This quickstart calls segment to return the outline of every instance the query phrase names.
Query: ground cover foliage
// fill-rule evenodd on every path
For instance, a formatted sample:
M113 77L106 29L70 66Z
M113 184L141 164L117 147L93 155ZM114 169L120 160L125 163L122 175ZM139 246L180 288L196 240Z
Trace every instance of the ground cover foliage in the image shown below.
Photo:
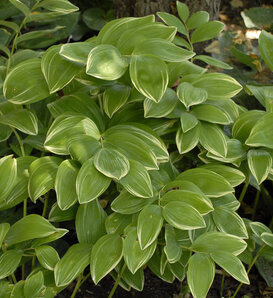
M268 222L262 223L255 220L255 212L251 220L240 216L238 211L249 185L257 190L256 204L261 193L267 193L268 199L272 201L267 189L272 186L273 112L273 87L254 84L241 85L236 79L221 70L231 70L230 64L209 56L194 54L194 44L215 38L224 30L224 24L218 21L209 21L208 13L201 11L190 16L186 4L177 1L178 17L164 12L158 12L159 23L154 16L117 19L106 23L97 35L84 41L56 44L65 38L79 40L86 30L72 31L79 15L78 8L66 0L21 1L9 0L1 21L0 97L0 244L0 297L54 297L77 278L73 298L78 289L90 275L95 285L109 273L115 281L110 297L114 294L116 286L141 291L144 285L144 271L147 267L164 281L185 280L192 295L198 298L206 297L215 276L215 267L237 280L239 285L233 297L237 294L242 284L249 284L248 273L260 257L270 262L273 258L273 235ZM273 35L263 29L259 39L259 61L273 71ZM235 99L242 94L252 94L261 108L249 110ZM212 65L217 72L198 65ZM235 197L235 188L242 190L240 196ZM268 285L272 287L272 280L264 276Z

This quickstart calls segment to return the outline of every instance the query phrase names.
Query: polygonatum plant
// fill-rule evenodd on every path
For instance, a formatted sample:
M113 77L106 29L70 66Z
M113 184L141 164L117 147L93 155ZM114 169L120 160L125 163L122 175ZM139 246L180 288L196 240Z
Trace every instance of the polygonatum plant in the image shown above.
M235 195L235 188L251 178L249 172L256 180L257 185L272 177L272 97L268 95L265 100L266 111L248 111L233 99L243 88L236 80L224 73L211 72L194 63L198 60L218 68L229 69L229 65L211 57L195 54L193 44L215 38L225 26L219 21L209 21L209 14L203 11L190 15L186 4L177 1L178 17L159 11L158 16L164 23L155 21L154 15L137 18L131 17L113 20L106 24L97 35L85 41L53 45L38 55L27 56L27 50L15 51L19 39L26 35L19 32L37 7L61 14L74 11L75 7L66 0L37 0L32 8L20 0L10 0L25 16L21 25L6 21L0 24L16 31L9 48L1 48L8 56L1 62L0 139L0 218L0 297L53 297L77 279L72 298L83 282L91 276L95 285L109 273L116 282L109 296L112 297L118 284L128 291L132 288L141 291L144 285L144 272L147 267L162 280L170 283L176 279L186 282L192 295L197 298L206 297L214 279L217 265L223 273L231 276L241 283L249 284L248 272L265 249L272 259L273 238L271 230L264 224L244 219L238 213L240 203ZM260 49L266 63L272 63L272 35L263 32ZM250 265L247 273L244 263ZM255 88L247 87L255 94Z

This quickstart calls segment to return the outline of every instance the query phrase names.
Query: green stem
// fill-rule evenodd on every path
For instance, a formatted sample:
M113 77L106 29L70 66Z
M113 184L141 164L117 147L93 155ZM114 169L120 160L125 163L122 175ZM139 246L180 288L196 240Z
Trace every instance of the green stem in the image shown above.
M25 156L24 145L23 147L23 142L20 137L16 130L16 128L15 130L12 126L11 128L16 137L19 144L22 156Z
M255 256L248 268L247 273L248 275L250 271L260 255L261 255L262 251L265 247L267 245L263 244ZM236 290L231 298L235 298L243 284L244 283L240 283Z
M123 273L126 268L126 264L125 262L120 272L119 273L114 285L108 297L108 298L112 298L121 279Z
M35 266L36 258L35 254L32 258L31 270L34 270Z
M226 273L223 269L223 273L221 282L220 297L223 297L224 285Z
M240 195L239 200L240 204L241 204L243 200L247 190L249 183L250 182L245 182L244 186Z
M45 217L46 215L48 203L48 194L47 194L44 199L44 205L42 213L42 217Z
M91 274L92 273L88 273L82 280L79 287L81 287L84 282L88 279Z
M14 274L11 274L11 278L12 278L14 284L18 283L17 282L16 278Z
M83 275L84 274L81 274L78 279L72 294L71 297L72 298L74 298L79 288L80 288L81 282Z
M256 215L256 211L258 206L260 196L260 192L261 191L257 190L255 198L254 206L252 215L251 220L253 221Z
M273 218L272 216L269 226L269 227L272 231L273 225Z
M104 113L103 105L102 98L101 94L98 95L100 109L102 114Z

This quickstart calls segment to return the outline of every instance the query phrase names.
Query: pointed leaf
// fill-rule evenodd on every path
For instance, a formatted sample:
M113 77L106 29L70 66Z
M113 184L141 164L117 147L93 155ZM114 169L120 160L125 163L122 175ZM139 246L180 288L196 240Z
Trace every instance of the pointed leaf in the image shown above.
M33 239L37 238L41 238L49 236L58 230L44 218L36 214L32 214L24 217L11 226L4 240L7 246L10 246L24 241Z
M115 112L117 112L126 102L130 94L131 88L128 86L116 84L106 89L103 95L103 107L106 114L111 118Z
M41 64L42 70L48 85L51 94L56 92L66 86L75 76L81 69L80 67L74 64L69 62L59 55L59 50L60 52L61 45L57 45L49 48L45 53L42 58Z
M77 206L78 205L74 205L68 209L64 210L61 210L58 205L56 201L52 206L49 213L48 218L49 221L54 222L63 222L67 221L74 220L76 214Z
M215 265L209 255L200 253L196 253L190 257L189 261L189 265L187 275L187 281L189 285L192 294L194 298L201 298L206 297L214 279L215 273Z
M40 271L34 274L33 274L26 279L24 286L24 293L25 297L34 297L32 298L40 297L41 294L44 289L44 278L43 273L44 272Z
M223 252L219 253L212 253L211 256L213 260L229 274L240 282L247 284L250 284L247 274L246 270L245 270L244 266L238 257L236 257L232 254L227 252Z
M259 184L260 184L267 178L269 173L272 166L272 159L271 154L264 150L249 150L247 156L248 165L251 172L256 179L258 183Z
M77 202L76 185L76 180L79 169L80 168L77 162L72 160L67 159L60 164L57 171L55 182L55 188L57 199L58 206L59 206L61 210L67 210Z
M221 232L206 232L197 238L193 243L191 247L194 251L208 253L215 253L220 252L218 253L225 252L230 253L236 256L243 252L245 249L247 245L245 241L240 238L236 236Z
M142 164L136 161L130 160L130 169L128 174L119 181L120 183L127 191L133 195L138 196L144 198L148 198L153 196L153 191L150 177L147 170L145 168Z
M189 204L177 201L173 201L173 202L168 203L162 208L163 210L163 215L165 219L168 223L176 228L184 230L189 230L201 228L206 226L204 220L201 215L196 209L189 205Z
M41 2L40 2L38 6L36 7L42 7L50 11L57 12L63 14L67 14L72 13L80 9L67 0L46 0Z
M75 43L70 43L62 45L60 49L59 54L66 59L77 63L83 64L86 65L89 52L96 46L92 43L88 42L77 42Z
M201 168L194 168L196 169L191 169L184 172L178 175L176 179L179 180L183 180L192 182L198 186L204 194L210 197L217 197L222 196L226 194L231 193L234 191L233 189L227 180L218 174L209 170Z
M194 52L183 49L170 42L163 39L157 38L152 38L146 40L138 45L134 50L133 55L151 55L156 56L162 60L166 61L167 62L180 62L185 61L193 57L194 56Z
M230 69L234 68L232 67L228 64L222 61L206 55L198 55L194 57L194 59L202 61L206 63L215 67L221 68L224 69Z
M198 144L200 135L200 125L196 125L195 127L185 133L183 133L181 128L178 129L176 136L176 143L178 150L180 154L184 154L190 151Z
M71 283L79 274L83 272L88 265L90 261L90 256L92 245L83 243L79 243L71 246L65 254L57 264L54 269L54 274L55 278L56 286L59 287L65 286Z
M132 223L132 216L130 215L126 215L114 212L106 218L105 224L106 232L109 234L116 234L121 235L124 233L124 229L129 225Z
M22 257L22 253L21 251L13 250L9 250L0 255L0 279L2 279L9 276L10 275L16 270L20 263Z
M262 30L261 34L260 34L258 42L259 42L259 47L261 54L262 57L268 67L273 71L273 60L272 56L273 48L273 37L271 33L264 30Z
M23 3L19 0L9 0L10 2L11 3L22 12L24 12L22 13L26 16L29 14L30 10L27 5Z
M141 248L139 242L137 238L137 232L135 228L131 228L133 229L128 232L124 241L123 250L124 259L126 264L128 268L133 274L140 268L145 264L147 263L154 253L155 249L156 249L157 241L154 241L150 246L143 250Z
M222 130L217 125L204 122L203 121L201 125L200 142L201 144L205 149L213 154L225 157L227 154L227 144L225 136Z
M92 158L84 163L81 168L78 174L76 181L76 190L80 204L87 203L95 199L101 195L108 187L110 185L111 179L105 176L98 171L95 167Z
M130 63L130 74L132 82L135 87L140 93L156 102L160 101L164 94L166 90L168 83L168 76L167 67L165 63L157 57L153 56L145 55L140 56L132 56Z
M87 62L86 73L97 78L105 80L115 80L119 78L124 74L126 70L128 65L126 60L121 55L117 48L111 45L98 45L90 51Z
M173 227L171 225L167 224L165 226L165 240L166 244L164 248L164 251L168 260L169 263L173 263L177 262L180 258L182 254L182 250L177 241L175 237L175 231Z
M187 21L189 14L189 9L187 5L179 1L176 1L176 4L179 17L181 18L184 23Z
M259 119L252 129L249 136L245 142L247 146L255 146L253 147L261 146L273 149L273 137L271 129L272 129L273 125L273 112L268 112L270 113L266 113L263 117Z
M34 249L38 260L40 263L45 269L53 271L55 266L58 262L60 260L59 256L57 252L53 247L47 245L41 246L40 246Z
M93 247L91 255L90 268L92 278L95 284L96 284L114 268L115 268L122 258L123 242L119 235L115 234L108 234L100 238Z
M28 104L36 102L46 98L50 95L47 84L42 72L41 67L41 60L37 58L33 59L29 59L20 63L13 68L9 73L6 78L3 87L3 94L7 99L15 104ZM13 87L16 86L16 88Z
M265 232L261 234L261 239L264 240L262 241L268 245L268 246L273 247L273 235L271 231L271 233Z
M2 248L2 243L10 227L10 224L8 223L1 223L0 226L0 245Z
M29 178L28 191L31 199L34 203L40 197L46 193L54 187L56 174L57 174L58 167L62 160L60 158L52 156L46 156L36 160L32 162L29 168Z
M155 205L149 205L145 207L144 207L142 211L140 213L138 217L137 228L137 233L141 249L144 249L151 245L157 238L161 230L163 223L163 218L161 213L161 209L159 206Z
M186 24L188 29L189 30L194 29L205 23L207 23L209 20L209 13L205 11L198 11L191 15Z
M187 35L187 31L185 27L181 21L175 16L171 14L164 12L158 12L157 14L159 18L163 20L168 26L172 26L176 27L178 32L182 34Z
M186 112L182 112L180 118L181 127L184 134L192 129L196 126L197 126L199 122L197 118L193 115L190 113Z
M201 24L199 27L198 25L197 29L192 33L191 39L191 42L194 43L209 40L218 36L221 31L223 30L224 26L224 24L218 21L212 21Z
M185 82L184 82L178 85L177 92L178 97L183 104L184 104L186 108L188 108L193 105L197 105L207 100L208 96L208 95L205 89L195 87L189 83Z
M0 202L6 199L9 194L12 190L15 185L17 177L17 163L16 159L12 158L12 155L8 155L0 159L0 173L5 173L4 175L2 174L0 176L0 191L1 189L0 196Z
M271 233L271 230L265 225L259 222L250 222L250 224L249 224L251 229L254 233L256 236L260 238L263 233Z
M81 243L87 243L94 244L101 237L105 234L105 220L107 215L97 200L92 200L94 201L84 204L80 205L77 212L75 224L78 241Z

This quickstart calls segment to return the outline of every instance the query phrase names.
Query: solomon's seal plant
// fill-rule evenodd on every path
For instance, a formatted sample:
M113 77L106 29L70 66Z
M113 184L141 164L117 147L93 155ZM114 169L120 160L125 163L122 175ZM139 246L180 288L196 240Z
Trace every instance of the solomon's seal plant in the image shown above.
M272 179L273 120L272 113L272 93L263 94L264 111L248 111L231 99L243 89L236 80L224 73L207 73L207 69L193 63L198 60L227 70L230 66L211 57L194 55L194 44L216 37L223 29L224 25L217 21L209 21L207 12L198 12L190 16L186 4L177 2L178 17L165 13L158 13L158 17L165 23L156 22L153 15L140 18L124 18L111 21L104 26L97 36L81 42L54 45L33 57L19 58L25 51L14 51L25 34L19 33L28 18L47 9L59 14L74 12L75 7L66 0L38 0L31 9L21 1L9 0L26 15L21 26L5 21L0 24L16 31L10 53L8 46L0 49L8 56L1 61L2 92L0 104L0 173L0 245L0 297L53 297L77 278L73 298L81 285L90 275L95 284L110 273L115 281L111 296L119 284L128 291L132 288L142 291L144 283L144 270L148 266L154 274L167 282L186 279L191 292L195 298L205 298L214 279L216 264L241 283L250 284L244 263L248 264L250 269L264 249L272 256L273 235L270 229L261 223L242 219L237 212L240 204L235 195L235 187L245 182L258 186L266 179ZM273 57L268 49L272 48L273 39L271 34L263 32L260 39L260 47L263 58L272 70ZM76 232L77 239L64 249L65 233L71 235ZM248 87L255 95L255 87Z

